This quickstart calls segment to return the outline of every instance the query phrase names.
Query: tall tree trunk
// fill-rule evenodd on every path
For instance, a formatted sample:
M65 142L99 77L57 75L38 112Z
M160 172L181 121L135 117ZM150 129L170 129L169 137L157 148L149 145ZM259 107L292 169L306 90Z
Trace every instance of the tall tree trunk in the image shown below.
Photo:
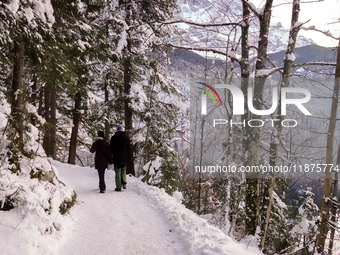
M243 20L245 24L242 28L242 38L241 42L242 50L242 59L240 63L241 69L241 89L245 98L244 105L245 112L242 116L242 122L243 120L246 124L250 118L250 113L248 109L247 104L248 97L247 92L249 85L249 47L248 42L249 24L249 20L250 12L248 7L243 1ZM257 222L257 207L258 185L256 179L246 179L246 216L247 214L245 225L247 234L254 235L256 230ZM242 140L243 146L242 161L243 165L247 165L251 162L248 161L249 149L249 139L250 131L248 125L242 129L242 134L243 138Z
M43 114L43 103L44 93L44 89L42 88L40 88L39 93L39 101L38 110L38 114L42 116Z
M51 105L50 112L50 120L51 124L50 133L50 146L49 144L50 150L49 148L50 156L54 159L56 159L56 150L57 140L56 142L57 136L57 122L56 115L57 107L56 88L54 85L51 89L51 95L50 93L51 99L50 107Z
M32 92L30 100L30 103L36 107L37 107L38 92L37 89L37 75L35 74L34 73L32 81L33 79L33 82L31 88ZM34 126L38 125L36 116L32 115L31 116L31 122L33 126Z
M23 140L24 128L24 121L23 117L24 111L24 98L23 94L24 88L24 55L25 47L24 42L20 41L19 42L15 41L14 43L14 47L13 51L14 55L13 78L11 96L11 102L12 106L11 111L11 115L13 116L14 122L13 124L15 128L16 132L18 136L17 140L20 152L24 153L24 144Z
M73 165L76 163L76 159L77 139L78 133L80 118L80 112L81 100L81 96L80 92L77 92L75 96L75 106L73 112L73 124L71 137L70 142L69 154L68 163Z
M50 145L50 130L51 126L50 121L50 111L51 97L51 93L50 86L46 84L45 83L44 94L44 117L46 121L44 125L44 132L43 147L47 156L51 156Z
M125 130L129 133L127 134L131 135L133 127L132 124L132 111L131 106L130 99L128 96L130 92L131 88L131 66L132 68L130 56L124 62L124 92L126 96L125 99L125 111L124 115L125 119ZM131 146L130 155L131 161L127 163L126 170L129 175L130 174L135 175L133 157L133 146Z
M243 19L244 25L240 28L242 29L241 40L242 56L240 64L241 70L241 89L245 98L244 103L245 114L241 116L243 121L247 123L249 119L249 112L247 106L247 90L249 86L249 47L248 43L249 25L249 21L250 11L247 5L243 2ZM244 166L247 162L248 148L248 138L247 140L249 130L246 127L242 129L243 136L242 140L243 145L242 162Z
M331 169L329 164L333 164L333 154L334 138L337 116L338 102L340 82L339 83L340 75L340 39L339 41L337 56L337 63L336 67L334 87L332 101L330 120L329 126L327 134L326 159L326 164L328 164L326 168L325 178L324 185L323 198L320 217L321 217L321 222L318 229L319 233L317 236L317 240L316 244L318 253L323 253L324 251L325 242L329 228L328 227L329 214L331 197L331 193L332 181L333 181Z
M257 179L247 175L246 186L246 224L246 235L255 235L256 229L258 224L259 208L259 186L258 179ZM273 0L267 0L265 4L264 11L258 16L260 23L260 32L259 37L257 58L256 67L256 71L265 69L267 57L267 52L269 28L271 16L271 11ZM248 127L248 153L247 166L259 166L259 151L260 129L256 127ZM253 100L254 109L261 110L263 105L263 90L265 82L265 79L261 78L256 78L255 81ZM249 118L260 119L262 116L254 115Z
M289 34L289 38L286 53L284 60L283 81L283 87L290 87L290 79L292 68L294 61L290 57L295 51L296 40L300 27L295 25L298 21L300 9L300 0L294 0L292 8L291 29ZM260 244L259 248L261 249L264 247L265 243L272 205L272 201L273 191L275 184L275 177L264 181L263 200L262 204L261 217L262 220L261 225L261 229L262 235ZM271 138L269 163L271 166L275 166L278 164L279 142L281 138L282 129L281 122L285 119L285 115L281 115L281 108L279 105L278 110L278 116L274 119L278 119L280 121L275 122L275 130L272 134Z
M127 56L126 57L124 61L124 88L125 98L124 107L125 111L124 115L125 119L125 130L129 133L127 134L131 135L133 127L132 122L132 111L130 99L128 96L130 94L132 78L132 65L131 61L132 61L130 54L131 54L131 50L132 44L129 31L128 31L126 51ZM125 19L127 25L129 26L131 22L130 23L132 4L130 0L126 0L125 3L126 18ZM133 146L131 146L130 157L133 160L127 164L126 168L126 172L129 174L135 175L133 157Z
M105 126L105 137L108 142L110 138L110 132L109 117L109 113L107 112L104 124ZM105 94L105 98L104 100L106 107L109 100L109 94L107 82L105 82L105 88L104 86Z
M337 198L338 198L339 180L339 174L338 172L334 172L334 181L332 198L331 217L331 222L337 224L338 219L337 216L338 204L339 202ZM333 226L331 229L330 238L329 240L328 255L332 255L333 251L334 238L335 236L336 226ZM340 163L340 146L339 144L338 150L337 161L337 165L339 165Z

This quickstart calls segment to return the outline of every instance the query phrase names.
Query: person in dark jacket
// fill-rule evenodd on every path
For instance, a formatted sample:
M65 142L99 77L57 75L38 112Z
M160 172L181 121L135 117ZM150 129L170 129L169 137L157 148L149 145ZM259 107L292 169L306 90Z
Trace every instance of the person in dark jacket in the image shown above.
M131 149L130 144L130 140L129 138L124 131L122 125L118 125L117 127L117 131L112 137L110 143L110 149L112 154L114 167L115 169L116 176L115 177L116 187L115 191L121 191L121 188L126 189L127 180L126 177L126 164L131 161L130 156L130 151Z
M99 183L100 193L105 193L106 188L105 181L104 176L105 178L105 170L108 166L109 163L112 163L112 157L110 151L110 146L108 142L104 140L104 134L103 130L98 132L98 137L95 138L95 142L92 145L90 151L92 153L96 152L95 157L95 168L97 169L99 177Z

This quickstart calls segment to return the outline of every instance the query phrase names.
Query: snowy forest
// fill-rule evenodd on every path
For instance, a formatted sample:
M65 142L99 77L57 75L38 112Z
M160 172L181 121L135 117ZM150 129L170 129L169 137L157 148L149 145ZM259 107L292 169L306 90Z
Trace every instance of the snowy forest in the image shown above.
M29 227L35 226L44 235L53 235L63 227L55 219L61 215L66 218L81 203L77 193L59 176L58 166L62 163L74 167L94 168L94 155L89 152L98 131L103 130L108 142L119 124L123 125L131 140L133 161L126 166L131 182L142 190L142 183L158 198L163 191L229 239L256 250L245 254L339 255L340 251L339 199L340 131L338 110L340 82L340 12L326 30L309 24L313 17L306 20L299 18L299 13L324 1L232 0L1 0L0 6L0 235L5 236L7 232L1 228L13 220L10 215L20 215ZM195 172L195 166L205 164L249 167L263 165L303 169L296 174L255 176L245 173L226 176ZM286 114L282 114L281 100L276 110L264 117L258 111L271 109L273 100L299 86L309 90L312 98L304 106L313 114L303 117L300 109L289 106ZM202 83L214 86L218 84L235 84L245 97L243 115L234 115L236 100L228 89L219 89L221 107L208 98L207 113L201 114L201 96L208 94L199 88ZM187 254L237 254L233 251L222 248L203 252L193 240ZM223 119L254 125L220 125L212 128L212 123L213 111L221 113L223 106ZM287 28L272 13L283 5L290 9L284 16L291 26ZM305 35L308 31L333 42L335 47L324 47ZM293 118L298 125L288 129L284 124ZM265 127L256 126L255 121L267 123ZM340 3L334 0L334 9L339 8ZM267 119L275 119L269 128ZM254 111L247 110L251 102ZM13 254L9 248L4 254Z

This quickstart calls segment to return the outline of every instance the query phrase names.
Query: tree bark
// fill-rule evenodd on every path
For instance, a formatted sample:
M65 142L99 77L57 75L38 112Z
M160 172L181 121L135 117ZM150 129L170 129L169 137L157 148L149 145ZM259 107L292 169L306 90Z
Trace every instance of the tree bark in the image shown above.
M42 116L43 114L43 103L44 93L44 89L42 88L40 88L39 93L39 101L38 110L38 114Z
M11 115L13 116L14 122L13 124L15 128L16 132L18 136L17 141L18 141L19 151L23 153L24 151L24 141L23 137L24 131L24 121L23 117L24 111L24 98L23 94L24 86L24 55L25 47L24 42L20 41L19 42L15 41L14 43L14 47L13 51L14 55L13 78L11 96L11 102L12 106L11 111Z
M331 217L331 222L337 223L337 214L338 206L339 202L337 198L338 198L339 180L339 174L338 172L334 172L334 181L332 198ZM333 247L335 234L335 230L336 230L335 226L331 228L331 231L329 240L328 255L332 255L333 251ZM338 150L337 161L337 165L339 165L340 163L340 146L339 144Z
M299 31L299 26L294 26L298 21L300 9L300 0L294 0L292 8L291 29L289 35L289 42L287 47L286 54L284 59L283 80L283 86L288 87L290 86L290 79L293 63L295 62L288 57L295 52L295 48L297 36ZM270 218L270 214L272 206L272 199L273 191L275 184L275 178L271 178L264 181L264 186L262 208L261 217L263 220L261 223L261 230L262 234L261 241L259 248L261 249L264 247L267 234L268 226ZM279 119L279 121L275 122L275 128L276 132L273 132L271 137L270 150L269 164L272 166L276 166L278 163L279 141L281 137L282 130L282 126L280 124L285 118L285 116L281 115L281 108L279 104L278 110L278 114L275 119Z
M329 228L328 226L331 195L332 181L333 181L331 169L329 164L333 164L333 155L334 137L337 118L338 102L340 82L339 83L340 73L340 39L339 41L337 56L337 63L335 75L334 89L333 91L331 113L329 126L327 134L326 159L326 164L328 164L326 168L324 187L322 204L320 218L321 216L321 222L318 228L319 232L316 243L318 253L324 253L325 242Z
M132 121L132 112L130 98L127 96L130 94L131 86L131 66L132 68L130 56L124 62L124 86L125 100L124 105L125 111L124 115L125 119L125 129L128 133L128 135L131 135L131 132L133 128ZM127 174L130 174L135 175L133 157L133 146L131 146L130 154L130 158L132 159L126 166L126 170Z
M71 164L75 165L76 161L77 138L78 134L79 125L80 119L80 112L81 100L81 96L80 92L77 92L75 96L75 106L73 112L73 124L71 137L70 142L69 154L68 163Z
M45 83L44 94L44 116L46 123L45 121L44 128L44 132L43 147L47 156L49 156L51 155L50 146L50 111L51 97L51 93L50 86L46 84Z
M250 12L248 7L243 1L243 20L245 24L242 28L242 36L241 40L242 52L242 59L240 63L242 80L241 83L241 89L245 97L244 106L245 112L242 116L242 121L245 121L247 123L250 118L250 114L248 110L247 103L247 90L249 86L249 49L248 42L249 24L249 20ZM245 225L247 234L255 235L258 218L257 211L257 199L259 191L258 188L258 180L251 178L247 178L246 183L246 221ZM242 159L244 165L249 165L250 163L248 156L250 155L249 148L249 137L251 132L249 127L244 127L242 131L243 135L243 161Z
M109 113L107 112L104 125L105 125L105 137L107 141L110 141L110 132L109 117ZM109 100L109 94L107 82L105 82L105 88L104 86L105 94L105 98L104 100L106 106Z
M46 85L44 91L44 100L44 115L46 122L44 128L44 132L43 147L48 157L53 157L51 158L56 159L56 141L57 123L56 116L57 106L56 89L55 87L50 85Z
M241 29L242 34L241 35L241 40L242 58L240 62L241 72L241 89L245 98L244 103L245 114L241 116L242 122L244 121L247 123L249 119L249 114L247 106L247 90L249 86L249 47L248 43L249 25L249 20L250 12L248 6L243 2L243 19L244 25ZM242 162L244 166L247 162L248 148L248 139L247 139L249 131L248 131L247 127L242 129L243 137L243 145Z
M34 74L32 80L33 82L31 87L32 95L31 93L30 103L36 107L37 107L38 92L37 91L37 76L38 75ZM33 126L36 126L38 124L36 116L32 115L31 116L31 122Z
M57 133L57 121L56 117L57 105L57 94L55 86L54 85L51 89L51 95L50 93L51 99L50 107L51 105L50 112L50 118L51 123L50 134L50 156L54 159L56 159L56 157Z
M247 175L246 186L246 226L246 235L255 235L256 230L259 220L259 186L258 179L248 176ZM265 68L267 57L267 52L269 28L271 16L271 11L273 0L266 0L265 7L263 13L259 14L260 29L256 67L256 71L260 70ZM259 166L259 151L260 129L255 127L248 127L248 153L247 166ZM256 78L255 81L253 101L253 105L255 109L261 110L263 105L263 90L265 82L265 79L260 78ZM261 119L261 116L255 115L249 118Z
M124 105L125 113L124 111L125 123L125 130L129 133L127 134L131 135L133 127L132 122L133 111L132 111L130 99L128 96L130 94L132 78L132 60L130 54L131 54L131 50L132 44L129 31L128 31L126 51L127 56L125 57L124 64L124 86L125 100ZM126 0L125 3L126 16L125 20L127 25L129 26L131 22L130 23L132 4L130 0ZM127 174L130 174L135 175L133 157L133 146L131 146L130 154L130 158L132 159L126 166L126 170Z

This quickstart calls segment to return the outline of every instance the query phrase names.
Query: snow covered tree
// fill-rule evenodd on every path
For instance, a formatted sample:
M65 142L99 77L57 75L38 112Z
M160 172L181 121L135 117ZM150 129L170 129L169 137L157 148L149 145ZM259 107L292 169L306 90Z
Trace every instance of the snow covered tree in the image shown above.
M68 162L74 165L76 158L76 152L78 144L78 132L80 123L85 121L83 114L86 110L87 95L93 82L92 77L94 62L106 59L113 59L115 56L110 53L105 40L105 28L101 28L101 11L105 6L105 2L87 1L80 2L76 1L71 1L66 3L60 2L53 2L55 13L56 21L52 28L53 29L54 39L49 46L54 54L46 57L45 62L49 67L50 72L43 77L48 81L45 85L46 97L50 97L48 92L51 91L52 95L59 94L59 101L65 102L58 107L58 111L72 117L72 129L70 141ZM56 129L53 129L51 136L48 128L56 126L51 122L46 128L45 142L47 150L53 144L56 144ZM49 104L45 103L46 112L49 112ZM49 141L50 136L55 138L53 143ZM57 63L52 63L51 58L57 59ZM56 91L64 91L67 93L56 93ZM50 120L56 123L55 117Z
M174 191L178 190L180 182L179 180L180 176L180 167L178 161L177 155L173 155L172 157L168 157L164 159L158 157L153 161L151 165L146 164L144 168L148 178L147 182L152 185L162 188L170 195L172 195ZM153 162L159 162L159 165L155 167Z
M35 221L34 217L39 218L39 227L42 234L50 231L58 214L63 214L73 205L76 199L75 193L64 185L57 177L55 169L48 160L45 153L39 143L41 134L37 128L42 126L44 121L30 102L28 94L30 90L27 84L28 68L30 62L34 57L39 61L44 51L42 47L44 40L51 38L51 27L54 22L53 9L50 1L24 1L5 1L0 3L1 32L0 41L1 53L0 62L11 71L5 84L1 79L0 106L0 152L1 158L0 163L1 175L0 210L20 210L27 215L27 219ZM31 124L32 117L36 118L35 126Z
M315 239L316 233L318 228L316 223L317 219L317 214L319 210L318 206L314 202L314 194L308 186L303 192L303 199L301 205L298 209L298 213L297 218L298 222L291 231L292 235L297 237L297 241L295 251L302 250L307 252L303 254L308 254L314 250Z
M15 140L19 151L24 152L24 131L27 123L25 120L25 94L26 88L24 84L25 68L25 58L32 52L39 56L41 46L45 38L50 35L50 28L55 20L53 14L53 10L50 1L42 2L38 1L34 4L28 1L5 1L0 4L1 11L0 18L3 21L0 28L2 36L1 35L0 46L5 51L2 51L2 60L6 63L11 64L13 68L11 87L8 89L10 101L12 107L11 116L11 123L16 131L16 136Z
M154 54L149 54L161 44L165 37L169 36L169 30L162 26L161 22L169 19L172 15L173 9L175 6L175 1L144 1L124 0L119 2L118 8L114 11L114 20L120 25L121 29L117 36L117 46L116 51L122 61L123 79L124 89L122 95L124 98L124 110L125 128L132 136L133 132L133 115L135 112L132 106L135 103L131 101L132 85L142 80L140 76L141 70L146 73L152 62L157 61ZM134 174L134 168L133 164L127 164L127 172ZM141 90L143 86L139 85Z
M261 75L261 70L265 69L267 60L267 53L269 29L270 24L273 0L268 0L265 2L263 10L259 13L250 5L248 1L243 0L243 4L248 4L248 8L250 8L257 17L260 23L259 38L257 50L256 72L255 75L256 76L254 88L253 105L256 110L261 110L263 106L263 90L266 78ZM248 235L255 235L259 214L259 188L258 179L248 177L246 181L246 220L246 231ZM247 127L249 130L246 132L247 136L247 150L245 153L247 156L246 161L246 165L251 166L259 166L259 152L260 130L259 128ZM262 116L254 115L249 117L251 118L261 119Z
M1 19L4 20L0 28L3 37L0 43L0 47L4 49L1 60L5 63L12 66L12 81L10 87L8 87L9 102L11 103L11 116L10 121L11 125L15 130L15 134L13 137L12 157L17 157L17 152L27 154L24 149L25 145L25 131L30 120L26 105L28 101L27 96L29 88L24 82L25 77L27 77L27 65L35 59L38 63L41 59L41 56L45 53L42 46L46 40L52 37L51 27L55 20L53 14L53 9L50 1L42 2L38 1L34 4L28 1L6 1L1 3ZM17 165L18 170L21 168Z
M289 219L287 218L288 210L287 206L276 193L274 190L272 198L273 198L270 218L268 223L267 230L268 235L271 237L271 242L265 242L263 247L263 252L266 254L273 254L287 249L291 247L295 240L292 236L290 231L292 226L289 223ZM262 232L260 234L261 240L264 233Z
M337 61L335 73L334 86L333 92L332 101L329 126L327 134L326 162L327 166L325 177L323 197L321 212L321 222L319 226L319 232L317 238L317 250L320 254L324 252L326 238L329 230L328 224L330 212L330 202L332 199L331 195L331 191L332 183L334 178L331 169L331 164L333 164L333 154L334 140L337 117L338 106L338 102L340 86L340 39L337 51Z
M301 24L298 23L299 14L300 10L300 0L294 0L292 6L291 28L289 35L289 42L287 46L286 54L284 60L284 66L282 76L283 80L282 83L282 87L290 87L290 78L292 71L292 67L294 63L295 59L294 53L297 37ZM263 234L262 237L260 247L264 247L266 239L267 227L269 222L271 211L273 190L275 185L275 178L271 178L265 182L261 214L262 214L261 230ZM270 147L269 163L272 167L278 165L279 143L281 136L283 126L276 124L274 133L272 131ZM285 119L285 116L281 114L281 110L278 110L277 116L275 118L280 121L275 123L281 123L281 121Z

